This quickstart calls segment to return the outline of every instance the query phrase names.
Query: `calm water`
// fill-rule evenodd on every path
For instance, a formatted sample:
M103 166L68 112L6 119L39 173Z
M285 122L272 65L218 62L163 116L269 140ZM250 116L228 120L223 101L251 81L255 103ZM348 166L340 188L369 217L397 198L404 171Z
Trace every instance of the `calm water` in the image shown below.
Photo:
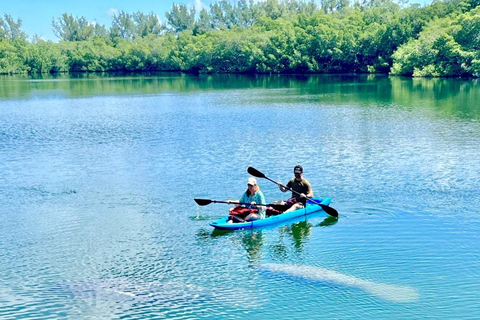
M0 77L0 319L354 319L477 319L480 312L480 122L480 84L474 80L407 79L382 77L324 76L301 77L275 76L268 77L155 75L123 77L89 76L36 79ZM216 233L207 223L224 215L229 207L220 203L198 208L192 198L222 200L240 197L246 186L247 166L253 166L274 180L286 182L295 164L302 164L317 196L332 196L332 206L341 213L337 222L320 213L307 220L263 230ZM268 202L287 197L271 181L258 180Z

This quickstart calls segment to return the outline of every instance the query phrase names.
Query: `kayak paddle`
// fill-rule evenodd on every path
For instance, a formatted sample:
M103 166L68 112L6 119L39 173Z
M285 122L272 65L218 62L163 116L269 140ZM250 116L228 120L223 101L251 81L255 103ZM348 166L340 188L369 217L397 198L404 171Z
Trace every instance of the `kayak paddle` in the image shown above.
M208 205L212 203L220 203L235 204L239 204L250 205L250 203L240 203L236 201L219 201L207 199L199 199L195 198L194 200L198 205L203 206L204 206Z
M251 205L251 203L243 203L236 201L220 201L208 199L201 199L195 198L194 200L198 205L203 206L210 205L208 204L215 203L235 204L242 205ZM256 204L256 206L261 206L272 207L277 210L281 211L285 211L285 206L281 204L265 204L267 205Z
M254 176L258 178L263 178L268 180L278 185L279 185L288 190L299 195L300 195L300 193L287 187L282 184L280 184L264 175L263 173L252 167L248 167L247 172L253 176ZM336 217L338 217L338 211L335 209L331 207L322 204L316 201L309 197L306 198L318 205L321 206L324 211L331 216Z

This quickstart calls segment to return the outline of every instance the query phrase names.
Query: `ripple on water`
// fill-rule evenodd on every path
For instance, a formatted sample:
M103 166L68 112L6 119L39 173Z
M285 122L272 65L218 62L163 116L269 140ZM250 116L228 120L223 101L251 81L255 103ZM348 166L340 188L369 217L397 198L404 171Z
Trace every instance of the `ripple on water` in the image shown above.
M304 79L263 85L262 78L255 77L240 90L220 85L220 89L169 89L168 94L154 88L151 95L110 95L81 98L42 98L0 101L0 221L0 318L195 318L282 319L287 317L352 319L360 316L370 319L468 319L478 314L479 227L478 162L480 132L476 114L460 118L442 114L448 108L417 97L415 92L394 91L408 80L352 81L342 84ZM332 206L341 213L336 222L318 217L265 230L216 233L206 223L226 214L228 206L219 204L197 207L192 198L237 199L245 190L246 168L251 165L277 181L286 182L292 175L292 167L300 162L317 195L333 197ZM269 263L299 266L300 276L266 274L259 269ZM395 288L413 288L418 294L418 300L396 302L387 294ZM268 201L286 198L270 180L258 179ZM411 291L396 292L394 296L411 297ZM195 77L193 81L212 82L212 78ZM329 273L338 283L324 280Z

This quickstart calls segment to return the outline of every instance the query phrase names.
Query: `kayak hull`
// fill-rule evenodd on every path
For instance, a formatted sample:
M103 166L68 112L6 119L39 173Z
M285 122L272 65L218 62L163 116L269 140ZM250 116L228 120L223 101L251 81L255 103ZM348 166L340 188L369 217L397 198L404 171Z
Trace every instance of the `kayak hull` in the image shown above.
M210 226L220 230L231 230L248 229L264 227L280 223L300 217L309 215L316 212L323 211L322 207L309 200L308 201L306 207L296 210L290 212L284 213L274 216L266 217L268 218L253 221L238 223L227 223L228 217L221 218L211 223L210 222ZM318 198L312 198L317 202L327 206L331 203L331 198L320 199Z

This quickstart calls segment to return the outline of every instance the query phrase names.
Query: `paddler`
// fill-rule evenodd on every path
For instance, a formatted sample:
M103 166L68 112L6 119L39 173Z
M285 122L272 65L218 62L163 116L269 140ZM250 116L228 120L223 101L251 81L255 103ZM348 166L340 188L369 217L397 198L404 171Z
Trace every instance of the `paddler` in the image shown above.
M287 209L285 212L291 211L302 208L306 206L307 197L313 197L313 191L310 183L307 179L303 177L303 167L300 165L296 165L293 170L294 176L286 185L287 188L284 187L281 182L278 182L278 185L281 191L284 192L288 191L289 187L292 191L292 197L284 203Z
M253 177L249 177L247 181L247 189L238 202L241 203L250 203L244 207L238 205L230 210L230 216L227 222L240 222L257 220L265 218L266 206L266 201L264 196L257 183L257 180Z

